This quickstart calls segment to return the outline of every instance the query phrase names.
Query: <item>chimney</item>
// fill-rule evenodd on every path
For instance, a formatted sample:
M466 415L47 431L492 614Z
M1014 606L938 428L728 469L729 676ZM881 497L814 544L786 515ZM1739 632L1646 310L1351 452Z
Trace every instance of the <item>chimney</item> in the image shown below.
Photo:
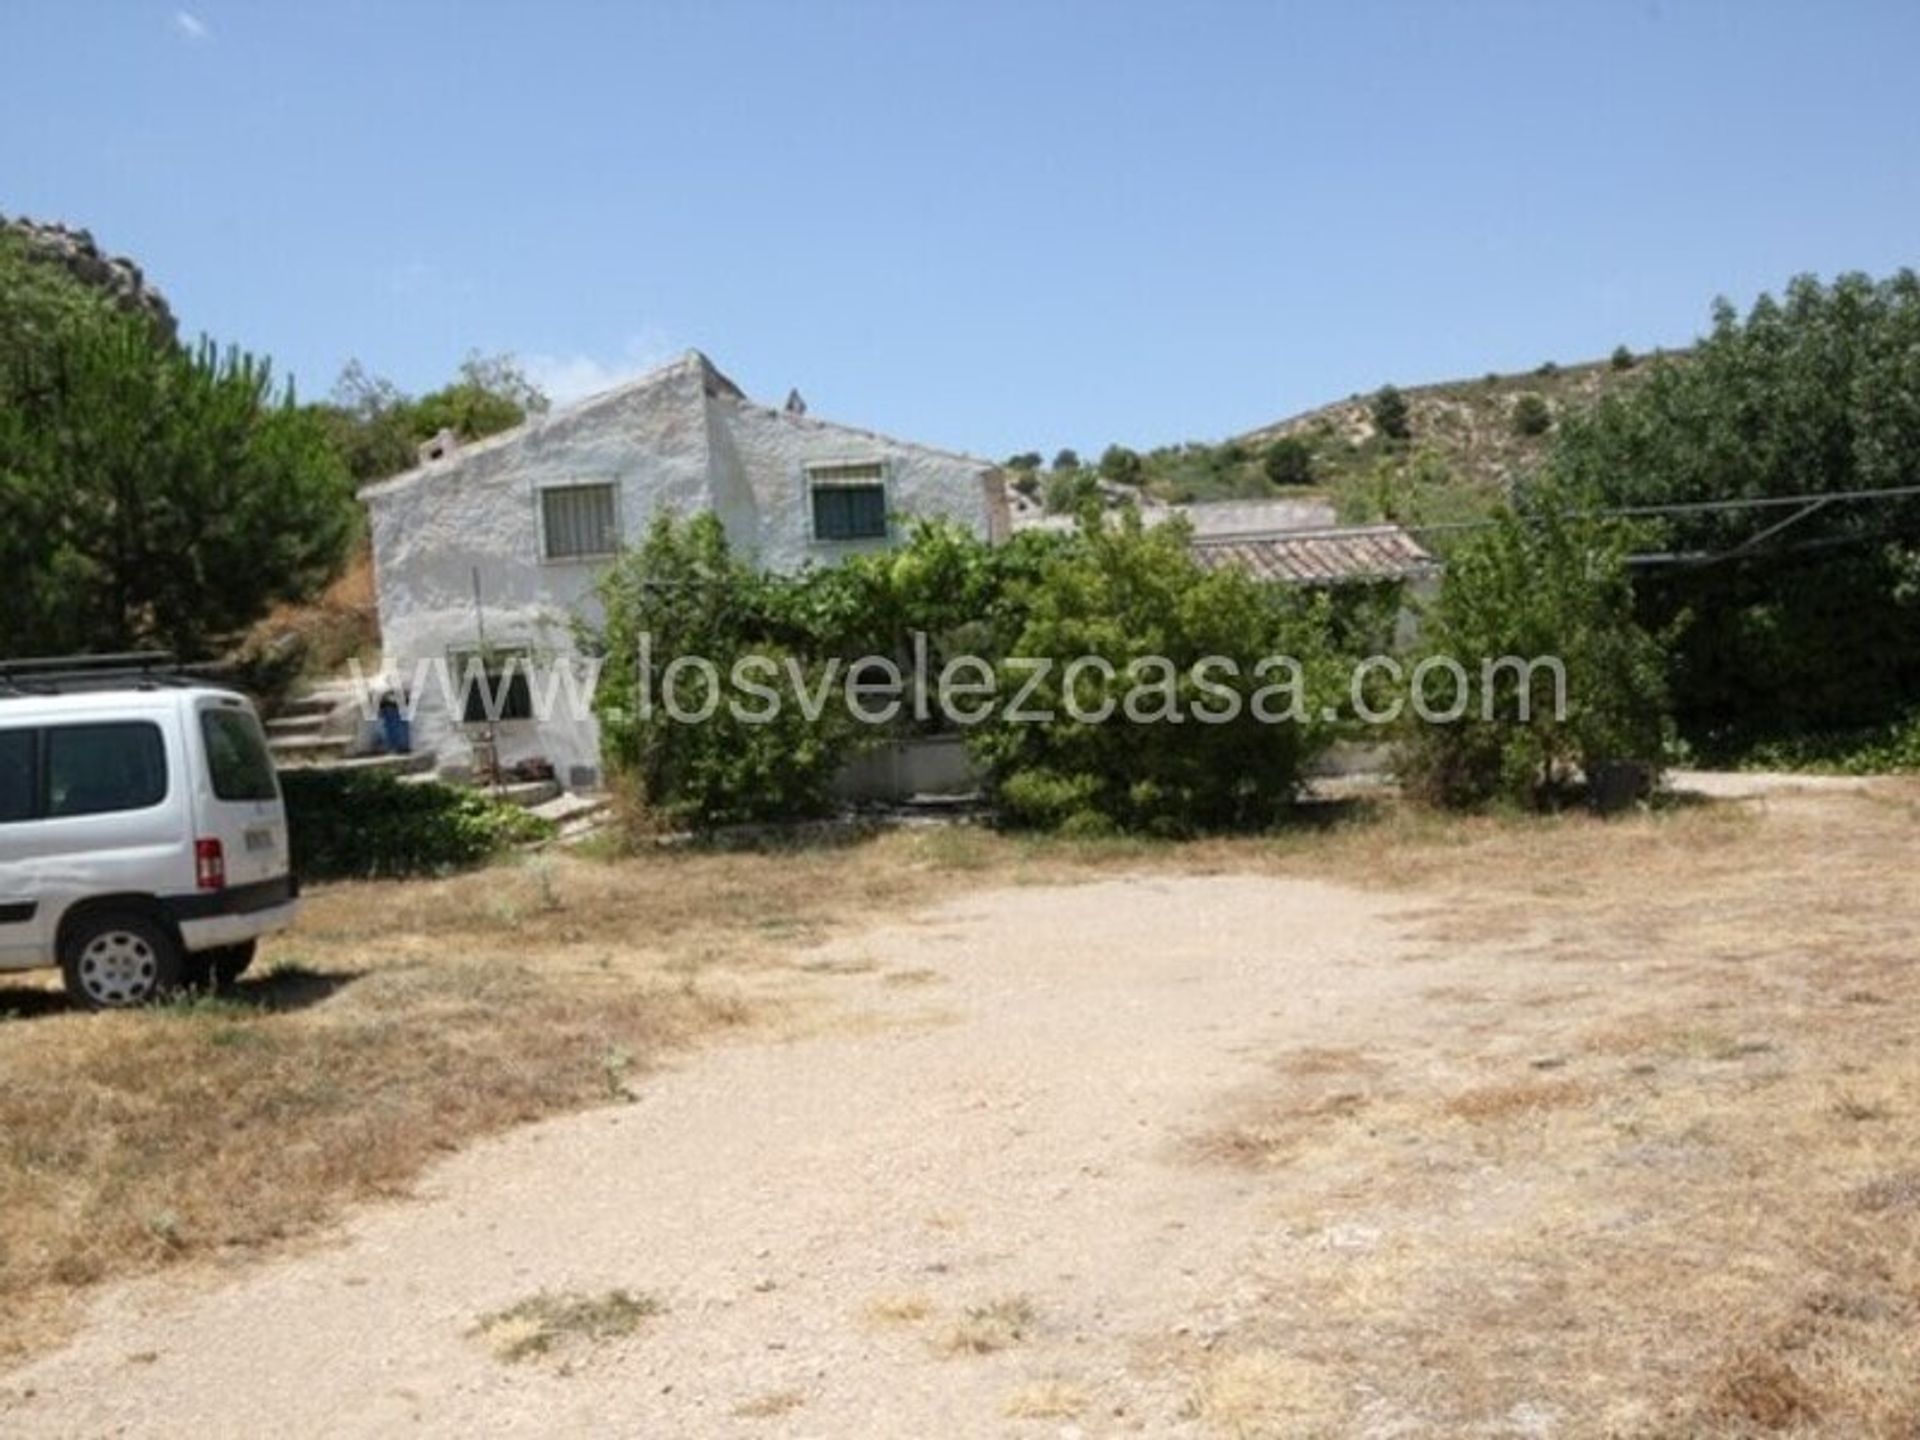
M432 437L417 447L417 459L419 464L424 466L448 457L458 448L459 442L452 428L443 428Z

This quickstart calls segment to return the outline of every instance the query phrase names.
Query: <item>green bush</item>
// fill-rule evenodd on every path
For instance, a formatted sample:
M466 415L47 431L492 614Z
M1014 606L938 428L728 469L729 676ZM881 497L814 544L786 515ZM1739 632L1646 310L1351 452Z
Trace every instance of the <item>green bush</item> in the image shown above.
M1074 514L1087 504L1097 502L1100 494L1097 475L1093 472L1077 467L1058 468L1049 476L1044 489L1044 502L1047 510L1056 514Z
M1097 467L1101 477L1112 483L1137 486L1143 478L1143 461L1138 453L1127 447L1116 444L1110 446L1102 453Z
M1263 472L1270 483L1278 487L1288 488L1309 486L1314 482L1313 449L1309 443L1299 437L1289 436L1274 441L1267 449L1262 459Z
M1535 437L1545 434L1553 425L1553 413L1547 402L1538 394L1528 392L1517 397L1512 410L1511 423L1514 434L1525 437Z
M582 639L605 663L595 702L606 764L637 815L653 826L698 828L816 816L829 809L828 784L849 754L854 735L835 697L810 720L800 699L822 680L818 635L882 616L872 593L854 587L811 608L791 591L801 582L761 574L733 555L718 518L705 513L684 521L667 514L656 519L644 543L615 562L599 580L604 623ZM710 719L677 720L667 708L669 670L680 657L704 657L716 668L722 692L711 698L695 679L674 684L683 715L715 702ZM768 684L778 698L769 723L752 723L733 712L736 697L758 714L765 702L730 687L735 664L752 658L761 669L754 682ZM865 567L847 572L850 583L870 575Z
M1192 559L1183 525L1144 527L1134 512L1116 524L1086 523L1077 535L1038 556L1034 573L1011 588L999 694L1008 700L1035 675L1034 661L1047 665L1025 704L1029 712L1053 712L1046 722L1018 721L1003 707L969 734L969 746L987 768L990 787L1009 822L1088 836L1113 830L1175 835L1218 829L1263 827L1280 818L1294 797L1306 762L1333 737L1324 713L1340 672L1330 641L1329 604L1324 598L1260 585L1236 570L1203 571ZM1302 666L1296 695L1265 697L1267 709L1297 716L1283 721L1255 718L1250 701L1281 682L1255 670L1267 656L1290 656ZM1200 723L1196 705L1220 713L1228 703L1206 684L1222 685L1238 700L1238 717L1224 723ZM1113 677L1083 667L1073 678L1073 706L1066 692L1068 664L1085 655L1107 661ZM1233 661L1238 675L1194 670L1208 656ZM1149 657L1164 657L1171 667L1164 675L1128 669ZM1111 702L1116 712L1105 723L1073 717L1095 715Z
M1389 384L1377 391L1371 400L1370 411L1373 424L1378 434L1390 442L1403 442L1411 438L1411 417L1409 405L1404 396L1397 388Z
M294 867L303 879L393 878L440 872L481 863L511 845L551 836L553 826L520 808L495 801L479 792L434 781L410 781L383 770L287 770L279 776L289 819Z
M1920 772L1920 712L1889 723L1860 730L1797 736L1759 743L1736 753L1712 755L1715 761L1753 770L1779 770L1858 775Z
M1430 723L1409 711L1397 766L1410 792L1440 805L1466 807L1501 801L1538 807L1551 805L1570 792L1581 774L1614 762L1645 765L1656 775L1670 738L1662 643L1638 625L1626 565L1628 535L1621 526L1592 518L1556 497L1537 501L1524 511L1504 509L1490 529L1473 534L1450 554L1440 594L1426 616L1418 664L1435 663L1425 697L1429 714L1444 715L1464 702L1460 718ZM1506 657L1527 661L1557 656L1565 668L1565 714L1558 714L1554 685L1528 685L1531 714L1521 719L1522 675L1514 666L1487 668Z

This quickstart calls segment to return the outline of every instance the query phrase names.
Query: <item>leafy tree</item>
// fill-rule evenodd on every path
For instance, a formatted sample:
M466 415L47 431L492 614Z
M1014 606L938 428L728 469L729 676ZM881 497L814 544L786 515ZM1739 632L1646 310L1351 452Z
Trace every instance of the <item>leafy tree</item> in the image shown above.
M1715 308L1712 330L1684 361L1655 361L1633 386L1562 420L1550 461L1555 474L1609 505L1649 505L1912 486L1920 472L1920 278L1906 270L1880 283L1855 273L1826 284L1802 276L1779 299L1763 295L1743 317L1723 300ZM1645 548L1667 554L1705 557L1713 563L1662 567L1637 588L1642 619L1654 631L1689 615L1673 657L1671 681L1682 732L1711 752L1771 737L1874 726L1920 705L1920 502L1900 498L1827 506L1770 537L1762 533L1794 514L1792 508L1672 514L1647 527Z
M453 383L415 399L386 379L370 374L357 360L349 361L336 383L330 402L313 408L357 482L365 483L409 470L417 463L418 446L446 428L466 443L511 429L548 407L546 398L511 357L469 354Z
M1404 395L1392 384L1381 387L1374 395L1369 408L1375 431L1390 442L1404 442L1411 437L1411 422L1410 409Z
M818 658L781 640L794 634L795 606L781 607L773 595L786 581L760 575L732 553L719 519L705 513L683 521L669 514L657 518L643 543L617 560L598 581L605 620L582 638L606 662L595 700L604 756L636 819L649 826L710 826L811 816L827 809L829 783L848 753L852 735L843 711L833 699L811 719L800 698L819 678ZM677 720L667 707L670 668L683 656L712 661L722 688L709 719ZM751 656L762 660L778 702L768 723L753 723L735 714L729 684L735 663ZM672 684L683 715L701 711L710 696L695 672L689 671Z
M1093 472L1074 466L1055 470L1046 483L1044 498L1046 508L1054 514L1074 514L1090 504L1097 504L1100 496L1098 478Z
M1511 425L1515 434L1524 437L1535 437L1545 434L1553 425L1553 412L1544 398L1535 393L1529 392L1516 397L1511 416Z
M545 412L549 401L510 355L484 356L474 353L465 358L454 383L424 395L414 402L413 431L417 440L425 440L445 429L450 429L462 443L480 439L518 426L530 415Z
M1438 600L1428 611L1415 672L1429 677L1420 687L1425 716L1410 708L1398 765L1410 791L1445 806L1477 806L1496 800L1531 806L1552 805L1572 788L1578 772L1590 777L1611 763L1633 763L1656 770L1667 744L1669 721L1662 645L1637 622L1626 563L1630 534L1623 525L1594 518L1558 494L1538 494L1525 509L1503 508L1491 527L1468 536L1451 552ZM1510 663L1550 659L1564 665L1564 694L1545 670L1526 671Z
M987 766L992 788L1010 821L1085 834L1118 829L1167 834L1270 825L1282 816L1294 795L1306 761L1332 737L1323 712L1340 672L1330 648L1326 600L1259 584L1234 569L1202 571L1192 559L1183 524L1144 528L1136 511L1114 525L1090 519L1072 540L1035 553L1036 569L1014 592L1010 612L1000 692L1010 697L1032 678L1031 661L1047 662L1026 708L1055 715L1043 723L1026 723L1002 710L969 734L969 744ZM1261 660L1277 654L1301 661L1300 684L1286 695L1262 698L1268 719L1255 717L1252 701L1263 688L1285 682L1255 673ZM1222 683L1238 703L1238 716L1223 724L1199 723L1196 704L1220 714L1225 703L1202 686ZM1232 660L1239 673L1194 670L1208 656ZM1130 673L1130 665L1163 656L1173 668ZM1080 657L1096 657L1112 667L1110 675L1091 664L1068 670ZM1185 720L1163 719L1168 699ZM1116 712L1105 723L1092 720L1110 703Z
M0 561L9 575L9 604L0 611L0 650L16 653L125 649L158 643L188 657L202 656L278 601L305 598L334 574L355 524L348 475L313 418L295 408L290 388L276 391L267 361L204 342L194 351L158 341L148 321L52 291L44 274L23 282L14 252L0 252L0 304L25 297L23 323L0 334Z
M1081 468L1081 461L1076 451L1071 448L1062 448L1056 454L1050 467L1056 471L1073 471Z
M1632 350L1623 343L1617 346L1611 354L1609 364L1614 371L1626 371L1631 369L1637 364L1637 359Z
M1143 461L1138 453L1124 446L1114 444L1108 446L1101 456L1097 466L1101 477L1113 483L1137 486L1143 477Z
M1309 486L1314 482L1314 459L1312 446L1305 440L1296 436L1286 436L1275 440L1267 449L1262 459L1263 472L1270 483L1278 487L1289 488Z
M1020 471L1032 471L1040 469L1044 462L1039 452L1029 451L1010 456L1005 463L1005 468Z

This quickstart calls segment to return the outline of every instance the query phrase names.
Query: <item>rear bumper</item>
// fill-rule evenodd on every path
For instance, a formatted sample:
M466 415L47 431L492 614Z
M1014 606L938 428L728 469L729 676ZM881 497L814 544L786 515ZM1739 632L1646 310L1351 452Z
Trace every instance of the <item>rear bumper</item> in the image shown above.
M187 950L195 951L235 944L290 927L298 911L298 881L291 875L264 882L165 898L163 903L178 927Z

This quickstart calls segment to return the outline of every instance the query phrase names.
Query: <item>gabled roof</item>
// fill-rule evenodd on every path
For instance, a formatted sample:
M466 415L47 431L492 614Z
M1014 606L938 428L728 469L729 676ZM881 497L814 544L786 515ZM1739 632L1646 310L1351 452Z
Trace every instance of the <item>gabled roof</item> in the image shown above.
M677 360L563 408L532 416L520 425L487 438L459 446L448 455L362 487L358 493L363 501L406 488L428 476L448 473L469 458L509 447L547 427L588 417L596 410L614 407L637 393L697 376L705 397L753 408L796 427L835 432L962 460L985 471L998 470L996 463L976 456L883 435L876 432L756 404L698 349L689 349Z
M448 455L361 487L357 495L364 500L407 487L430 473L444 473L473 456L507 448L536 431L561 420L581 417L615 404L635 394L697 374L705 394L745 401L744 393L699 350L690 348L681 357L631 380L561 408L528 417L522 424L483 439L462 444Z
M1394 524L1259 534L1196 536L1191 546L1195 559L1206 569L1237 567L1259 580L1295 584L1326 585L1407 579L1438 572L1440 563L1405 530Z

